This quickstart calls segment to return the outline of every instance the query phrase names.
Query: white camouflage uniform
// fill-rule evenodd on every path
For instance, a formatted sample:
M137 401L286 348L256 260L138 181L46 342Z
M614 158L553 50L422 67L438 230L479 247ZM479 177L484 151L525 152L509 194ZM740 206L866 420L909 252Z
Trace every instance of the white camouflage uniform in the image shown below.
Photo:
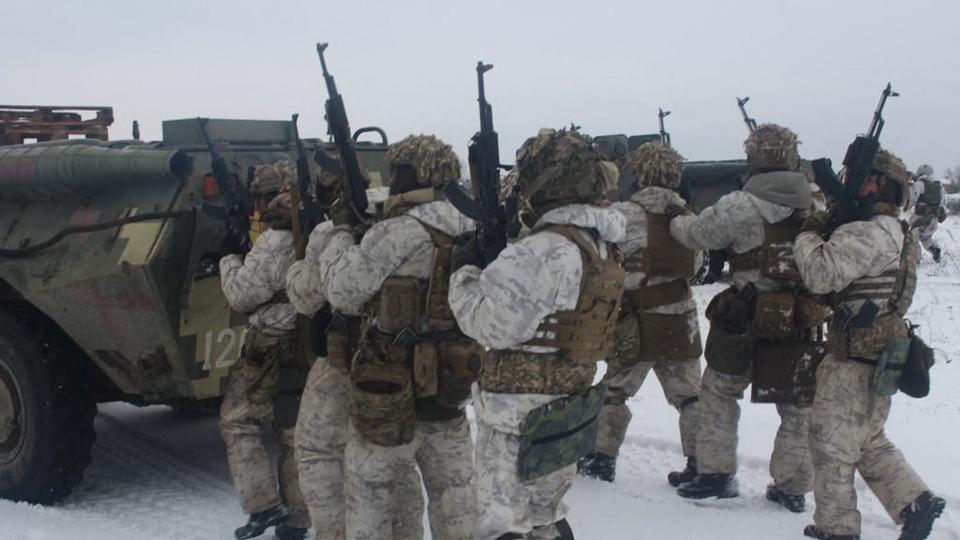
M730 249L739 255L763 245L764 223L777 223L791 216L793 208L772 203L745 191L736 191L728 194L696 216L679 216L671 221L671 234L688 248L700 250ZM696 443L697 455L697 473L702 474L735 474L737 469L737 428L740 412L738 401L752 381L752 367L740 375L731 375L718 372L707 364L703 374L699 405L700 417ZM812 489L813 470L808 441L810 407L802 407L790 404L776 404L781 420L770 461L770 472L776 486L789 495L802 495ZM752 283L758 292L777 291L778 283L762 275L759 269L732 272L735 286L738 290Z
M938 209L928 209L926 214L915 214L910 221L910 226L923 248L929 252L939 252L941 248L933 238L939 227L940 222L936 213ZM914 181L911 185L911 203L916 210L916 203L925 192L927 188L927 182L941 191L940 195L942 200L943 196L942 187L939 183L933 183L928 176L921 176Z
M418 466L427 492L429 521L433 537L453 540L469 538L473 529L475 506L472 482L472 444L468 425L462 412L456 419L441 421L417 421L412 443L393 447L379 446L365 439L352 426L347 435L345 494L347 538L361 540L400 538L420 538L421 521L410 523L407 515L400 512L410 495L396 489ZM415 206L404 215L385 220L373 226L356 246L350 232L336 231L327 248L337 256L324 256L319 265L328 301L335 308L348 313L358 313L379 292L384 281L391 276L413 277L423 280L429 279L435 243L421 222L452 236L460 236L473 230L476 225L444 200Z
M900 522L900 512L928 488L884 434L884 426L890 410L891 398L876 394L870 387L875 367L828 353L817 372L817 387L810 423L810 441L816 473L815 492L816 508L814 519L818 530L835 535L860 535L860 522L853 476L858 471L894 521ZM897 218L881 214L866 221L855 221L839 227L826 242L813 231L798 235L794 249L795 258L806 285L813 293L822 294L842 291L856 279L866 276L876 276L899 267L904 235Z
M290 231L268 229L262 233L246 256L228 255L220 260L221 289L233 310L248 314L249 333L244 346L244 357L233 369L221 409L221 432L227 447L228 462L244 513L252 514L285 503L290 513L286 523L290 527L309 528L309 517L299 487L296 461L293 454L293 418L275 417L274 402L280 391L280 369L293 363L297 345L294 333L296 312L288 302L276 301L275 296L284 291L286 273L293 260L293 240ZM279 486L265 442L265 437L275 437L280 446L279 470ZM296 396L283 396L283 399L297 400Z
M637 316L630 314L618 324L616 340L618 346L607 362L608 366L602 382L608 384L608 390L600 416L600 425L596 450L610 456L617 456L632 415L626 401L639 390L651 369L656 373L668 402L680 412L679 423L683 455L690 457L696 456L697 399L700 393L701 370L699 357L684 359L656 359L644 353L644 344L638 333ZM628 202L615 203L611 206L627 218L626 238L618 244L625 259L647 247L647 216L649 212L660 214L670 205L682 206L687 203L674 190L657 186L648 186L635 193ZM700 341L696 302L691 298L650 309L649 313L677 315L687 315L691 341ZM671 282L671 278L653 277L649 279L644 272L627 272L625 288L629 290ZM700 266L700 252L697 252L691 274Z
M555 352L551 347L519 345L535 337L537 328L549 314L577 308L583 270L582 255L577 245L556 233L535 230L539 226L554 224L567 224L596 232L601 240L598 245L601 256L607 258L606 242L617 242L624 238L626 219L613 209L574 204L549 211L540 218L531 234L508 246L497 259L482 270L474 266L465 266L452 275L449 302L462 331L486 348L520 350L533 353ZM507 533L525 534L529 538L540 538L539 534L556 534L553 524L566 516L567 508L562 499L573 483L576 472L575 464L526 483L517 474L520 427L530 411L564 396L543 394L514 394L487 392L474 386L474 405L478 430L475 456L478 520L474 539L491 540Z

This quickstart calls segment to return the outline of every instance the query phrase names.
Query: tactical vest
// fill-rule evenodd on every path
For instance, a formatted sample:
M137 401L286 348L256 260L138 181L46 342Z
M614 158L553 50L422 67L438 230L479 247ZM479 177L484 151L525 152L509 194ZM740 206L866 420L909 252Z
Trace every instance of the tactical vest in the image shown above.
M901 220L900 224L904 237L898 267L884 272L877 276L865 276L855 280L832 299L836 315L835 321L840 320L840 313L856 315L865 303L872 302L880 309L867 328L854 327L844 330L835 323L830 330L828 342L831 352L839 356L872 359L877 358L893 338L906 336L906 326L902 320L912 303L917 283L917 272L920 254L918 245L907 223Z
M921 179L924 184L924 190L918 198L915 208L917 214L933 214L942 203L943 196L941 187L939 182L927 179Z
M670 219L664 214L653 213L648 211L646 215L647 219L647 246L625 258L623 266L627 273L645 273L648 278L653 277L684 279L690 279L695 275L694 264L695 256L693 251L687 248L676 240L670 233Z
M754 270L759 270L763 276L783 284L795 284L803 282L793 255L793 249L795 240L800 231L804 218L800 211L795 210L789 217L775 223L764 222L763 240L760 246L740 254L729 252L729 259L733 273Z
M575 309L560 311L546 317L537 328L537 336L522 345L556 348L558 352L542 354L511 350L490 350L485 357L479 385L486 391L505 393L569 394L582 392L591 386L597 362L603 360L613 350L615 329L623 294L625 274L613 245L609 244L611 252L606 259L602 258L596 246L583 236L583 229L570 225L550 225L539 230L555 233L574 243L580 251L583 269L578 300Z
M449 420L461 415L480 370L481 347L460 332L447 301L454 241L448 234L418 221L430 235L434 247L430 275L427 280L410 277L391 277L385 280L378 295L370 301L369 308L377 325L368 324L351 372L354 385L354 418L359 430L375 443L390 446L403 443L412 432L410 411L415 410L415 418L421 420ZM380 392L384 387L391 391Z

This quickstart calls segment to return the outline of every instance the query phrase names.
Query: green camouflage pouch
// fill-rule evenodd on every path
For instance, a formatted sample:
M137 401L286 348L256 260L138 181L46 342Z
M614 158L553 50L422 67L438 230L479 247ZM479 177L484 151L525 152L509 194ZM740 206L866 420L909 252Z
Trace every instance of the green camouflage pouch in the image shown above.
M878 359L872 380L872 388L875 393L882 396L891 396L897 392L910 349L911 340L907 338L895 338L886 347Z
M585 393L557 399L533 410L528 414L521 427L521 438L518 462L518 474L522 481L530 481L574 464L582 457L594 449L599 428L598 417L607 387L603 383L591 388Z

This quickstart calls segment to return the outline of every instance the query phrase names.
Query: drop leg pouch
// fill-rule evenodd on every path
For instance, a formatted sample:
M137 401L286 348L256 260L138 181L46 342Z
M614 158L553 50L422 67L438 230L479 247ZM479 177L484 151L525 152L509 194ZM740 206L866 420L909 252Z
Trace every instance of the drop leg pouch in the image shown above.
M528 414L521 427L521 438L518 462L518 474L522 481L530 481L557 471L575 463L582 457L594 449L599 426L598 418L607 386L602 384L592 387L586 393L560 398L535 409Z
M351 373L351 412L354 425L359 433L373 443L383 446L398 446L410 443L414 439L415 419L415 404L411 376L409 372L404 366L391 364L365 363L357 363Z

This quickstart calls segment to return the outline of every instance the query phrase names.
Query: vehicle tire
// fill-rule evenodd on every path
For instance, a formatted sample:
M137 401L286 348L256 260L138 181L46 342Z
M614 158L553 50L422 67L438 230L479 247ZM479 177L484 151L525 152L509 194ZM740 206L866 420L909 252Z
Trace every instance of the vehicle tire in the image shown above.
M69 355L70 348L41 326L0 311L0 498L44 504L62 499L80 482L84 471L91 461L91 448L95 438L93 422L97 408L88 395L80 367Z

